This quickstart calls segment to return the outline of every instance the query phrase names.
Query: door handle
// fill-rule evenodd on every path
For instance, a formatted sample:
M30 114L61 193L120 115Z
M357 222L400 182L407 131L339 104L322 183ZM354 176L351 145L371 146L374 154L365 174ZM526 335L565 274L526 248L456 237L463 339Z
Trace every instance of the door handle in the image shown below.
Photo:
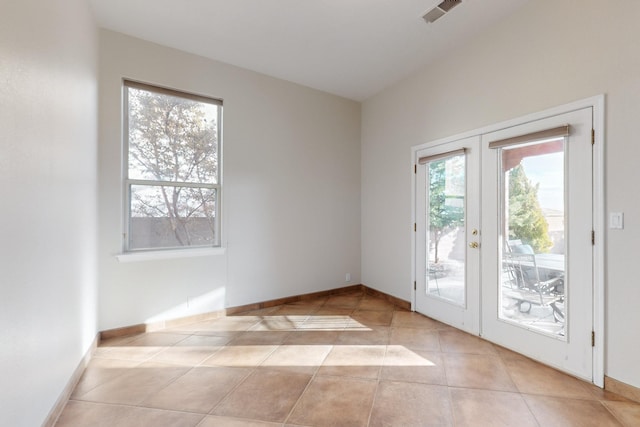
M469 243L469 247L475 249L479 247L479 243L474 241Z

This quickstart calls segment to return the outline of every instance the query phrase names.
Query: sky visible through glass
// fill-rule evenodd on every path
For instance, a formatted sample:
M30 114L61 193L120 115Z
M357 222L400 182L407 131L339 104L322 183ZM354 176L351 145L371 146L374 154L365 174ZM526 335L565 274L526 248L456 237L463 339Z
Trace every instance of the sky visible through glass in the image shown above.
M524 169L526 175L534 185L539 184L538 197L539 202L542 209L550 209L564 211L564 152L558 152L549 154L527 157L523 158L521 163Z

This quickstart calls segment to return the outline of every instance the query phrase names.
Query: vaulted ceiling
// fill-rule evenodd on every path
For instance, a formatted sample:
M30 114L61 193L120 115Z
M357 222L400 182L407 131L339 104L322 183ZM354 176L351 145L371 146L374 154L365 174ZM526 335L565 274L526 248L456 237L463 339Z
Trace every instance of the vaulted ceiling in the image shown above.
M503 18L525 4L529 0L466 0L434 23L428 24L421 17L443 0L89 0L101 27L224 62L359 101L367 98L435 61L445 51L468 40L483 29Z

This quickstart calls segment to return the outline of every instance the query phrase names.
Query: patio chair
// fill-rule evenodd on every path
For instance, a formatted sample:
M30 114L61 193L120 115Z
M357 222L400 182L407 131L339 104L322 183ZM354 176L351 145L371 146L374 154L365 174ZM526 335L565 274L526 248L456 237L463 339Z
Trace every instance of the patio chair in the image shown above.
M519 240L512 240L507 243L507 247L503 255L504 262L504 266L511 288L525 291L535 294L539 300L539 305L547 305L555 301L559 296L563 294L564 278L562 275L548 278L541 273L536 261L535 253L530 245L524 244ZM530 298L528 302L534 302Z

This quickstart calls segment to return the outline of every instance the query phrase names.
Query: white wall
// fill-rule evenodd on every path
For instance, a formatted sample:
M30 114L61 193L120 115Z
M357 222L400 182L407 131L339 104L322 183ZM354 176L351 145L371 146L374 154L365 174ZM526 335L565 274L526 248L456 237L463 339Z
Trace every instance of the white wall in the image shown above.
M607 262L606 375L640 388L640 348L637 344L640 340L640 289L637 270L640 206L634 187L640 176L637 160L640 156L638 121L640 114L640 50L637 42L640 38L640 2L633 0L606 2L595 0L536 0L466 44L451 51L434 65L373 97L362 105L362 280L364 284L407 300L411 297L410 196L411 168L409 147L602 93L606 93L606 203L609 211L625 212L625 230L609 230L606 245Z
M42 425L97 333L96 231L97 143L97 31L84 0L55 1L21 0L3 2L0 17L0 270L0 426L32 426Z
M216 310L223 308L345 286L345 273L351 273L351 284L360 282L360 105L354 102L228 65L104 30L100 32L100 103L99 244L100 330ZM122 218L121 174L121 81L123 77L224 99L224 138L223 239L227 250L225 255L120 264L113 256L121 252Z

